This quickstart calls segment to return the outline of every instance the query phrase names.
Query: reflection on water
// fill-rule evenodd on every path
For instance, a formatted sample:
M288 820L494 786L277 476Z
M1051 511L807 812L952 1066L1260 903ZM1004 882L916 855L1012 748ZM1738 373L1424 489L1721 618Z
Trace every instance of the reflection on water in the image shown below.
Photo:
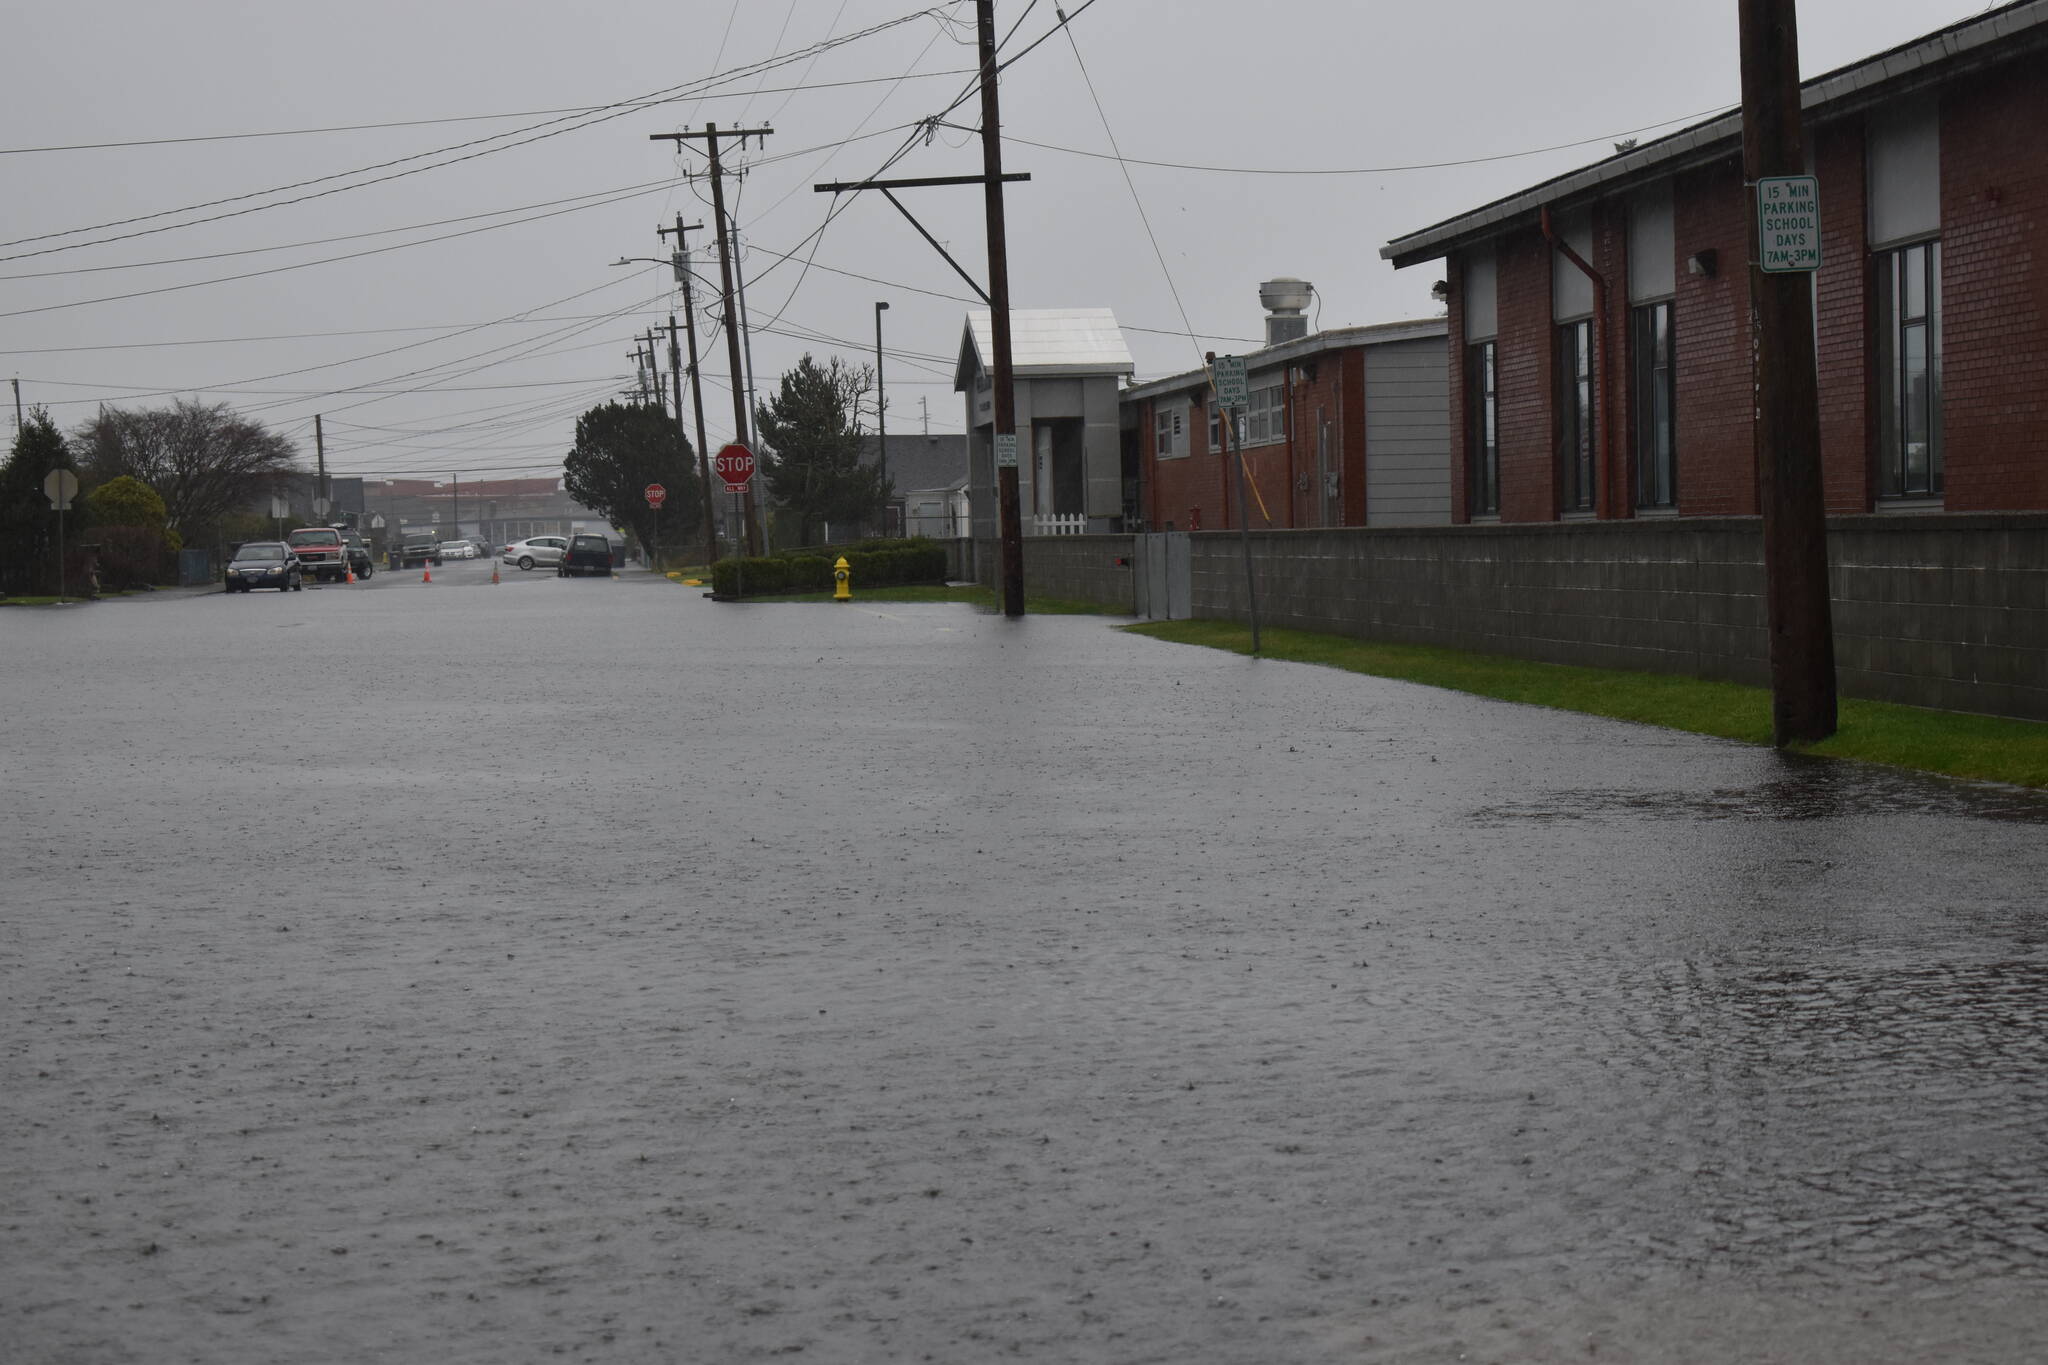
M1642 970L1616 981L1617 999L1574 1002L1603 1039L1619 1106L1632 1105L1647 1148L1660 1151L1669 1165L1638 1173L1618 1195L1619 1234L1648 1254L1890 1283L1903 1272L1936 1280L2007 1272L2048 1279L2048 959L1912 962L1874 957L1742 971L1687 963Z
M1472 816L1482 823L1626 818L1790 821L1893 814L1929 815L2048 824L2048 792L1988 783L1975 783L1871 765L1792 754L1773 754L1773 773L1753 785L1705 790L1579 789L1552 791L1532 799L1479 808Z

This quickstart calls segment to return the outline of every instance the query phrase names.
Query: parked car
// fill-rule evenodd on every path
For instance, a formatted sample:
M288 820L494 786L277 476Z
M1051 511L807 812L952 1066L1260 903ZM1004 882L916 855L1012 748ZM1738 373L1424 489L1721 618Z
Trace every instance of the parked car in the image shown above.
M538 566L558 566L568 543L565 536L537 536L505 545L500 557L503 563L515 565L524 571Z
M477 549L467 540L456 540L439 543L439 551L443 559L468 559L477 557Z
M430 564L439 565L442 561L438 542L431 532L402 532L399 540L393 545L390 554L392 568L401 569Z
M226 592L250 592L258 587L275 588L281 591L303 591L303 568L290 546L282 542L248 542L238 548L226 571Z
M558 576L582 575L590 573L609 575L614 568L613 549L610 540L602 534L579 533L570 537L558 565Z
M465 541L475 549L475 557L488 558L492 556L492 547L488 542L479 537L466 537Z
M370 579L374 572L373 556L367 544L358 533L351 531L342 531L351 570L358 579Z

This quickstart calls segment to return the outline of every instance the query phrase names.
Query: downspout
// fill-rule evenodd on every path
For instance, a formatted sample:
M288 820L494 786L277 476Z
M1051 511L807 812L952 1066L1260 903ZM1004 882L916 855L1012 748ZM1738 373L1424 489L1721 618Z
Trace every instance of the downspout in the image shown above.
M1286 526L1291 529L1298 524L1296 478L1297 404L1296 392L1301 380L1299 366L1289 366L1288 372L1286 420L1287 424L1287 451L1285 471L1286 506L1289 516Z
M1613 515L1608 481L1614 476L1611 450L1613 399L1611 326L1608 283L1570 244L1554 232L1548 205L1539 209L1541 230L1548 243L1591 280L1594 292L1596 325L1595 366L1599 397L1597 408L1599 421L1596 445L1596 518Z

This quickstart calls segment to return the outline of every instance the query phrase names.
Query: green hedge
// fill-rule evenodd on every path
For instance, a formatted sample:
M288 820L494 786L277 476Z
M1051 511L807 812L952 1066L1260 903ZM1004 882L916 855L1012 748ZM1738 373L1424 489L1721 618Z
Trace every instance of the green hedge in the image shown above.
M840 556L847 558L853 591L857 594L861 588L944 582L948 559L944 548L926 537L907 539L871 539L842 547L808 548L786 551L768 557L721 560L712 567L713 592L721 597L759 596L831 591L834 586L834 565Z

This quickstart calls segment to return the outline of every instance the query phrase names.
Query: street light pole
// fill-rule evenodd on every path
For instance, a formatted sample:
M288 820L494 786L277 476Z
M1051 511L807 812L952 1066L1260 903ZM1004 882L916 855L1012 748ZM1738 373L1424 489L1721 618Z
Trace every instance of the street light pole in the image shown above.
M888 486L887 438L886 431L886 400L883 376L882 314L890 307L888 301L875 301L877 424L878 422L878 464L881 484L886 492ZM884 504L883 534L889 534L888 503Z

